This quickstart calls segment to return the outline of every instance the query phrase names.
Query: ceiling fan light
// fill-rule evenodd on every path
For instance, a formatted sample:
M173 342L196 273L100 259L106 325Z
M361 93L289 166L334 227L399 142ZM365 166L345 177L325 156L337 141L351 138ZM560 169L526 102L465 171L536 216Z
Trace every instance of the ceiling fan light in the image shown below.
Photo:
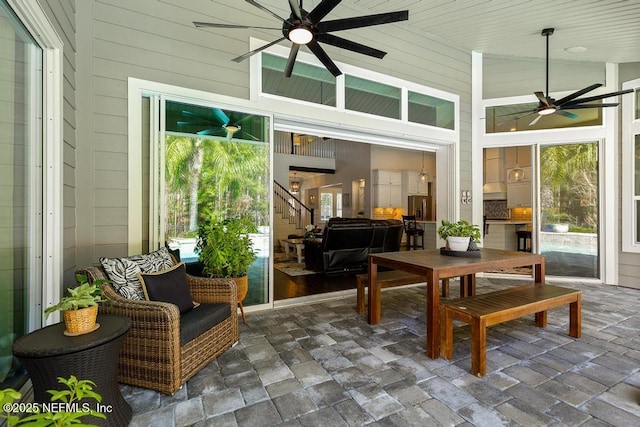
M312 41L313 37L313 33L308 29L304 27L297 27L288 32L288 36L289 40L297 44L301 45L305 45Z
M552 114L558 110L554 107L548 107L538 111L538 114L541 115L548 115Z
M238 126L234 125L227 125L226 127L225 125L225 130L230 133L234 133L238 131L240 129Z

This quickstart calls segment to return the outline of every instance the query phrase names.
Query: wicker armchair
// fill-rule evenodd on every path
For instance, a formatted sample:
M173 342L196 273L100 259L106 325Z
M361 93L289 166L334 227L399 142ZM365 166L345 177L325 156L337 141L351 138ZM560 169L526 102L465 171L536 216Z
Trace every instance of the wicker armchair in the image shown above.
M177 305L162 302L131 300L122 297L109 285L103 285L103 295L108 301L100 305L99 310L100 314L108 314L126 316L131 319L131 328L120 353L118 367L118 382L156 390L169 395L174 394L184 383L215 358L238 341L237 294L235 283L230 279L212 279L187 275L188 282L194 301L201 303L229 303L231 316L181 346L180 339L180 314ZM102 267L94 266L77 270L77 273L86 275L90 281L108 278Z

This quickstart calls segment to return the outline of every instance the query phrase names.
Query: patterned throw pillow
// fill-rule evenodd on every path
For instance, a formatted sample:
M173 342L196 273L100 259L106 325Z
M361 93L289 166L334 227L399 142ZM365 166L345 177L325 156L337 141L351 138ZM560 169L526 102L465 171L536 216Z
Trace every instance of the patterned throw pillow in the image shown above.
M143 289L137 276L140 273L152 273L165 270L173 266L173 262L166 247L163 247L156 251L146 254L136 255L124 258L100 258L100 262L105 270L116 291L123 297L134 300L145 300Z

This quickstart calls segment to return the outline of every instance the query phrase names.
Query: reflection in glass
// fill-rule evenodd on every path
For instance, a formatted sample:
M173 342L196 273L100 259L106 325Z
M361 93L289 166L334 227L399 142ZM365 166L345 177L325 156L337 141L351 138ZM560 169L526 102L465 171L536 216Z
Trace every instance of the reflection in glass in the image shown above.
M345 107L349 110L362 112L390 118L400 119L400 111L401 89L393 86L383 84L349 75L345 76Z
M263 53L262 58L262 92L271 94L310 102L323 105L336 106L336 79L326 68L315 66L296 60L291 77L285 77L284 71L287 59L279 56Z
M635 98L635 119L640 119L640 89L636 89L634 94Z
M636 196L640 196L640 135L635 135L634 144L635 145L634 150L634 186L635 190L634 195Z
M41 168L42 157L41 124L38 118L42 116L42 52L22 24L4 2L0 2L0 75L0 156L0 261L0 389L11 387L18 390L26 380L26 373L12 353L12 343L19 337L27 333L29 310L40 308L40 301L30 299L30 295L39 295L42 286L40 269L36 260L42 257L40 245L35 243L43 239L40 190L42 185Z
M602 109L598 108L591 108L575 110L566 110L575 114L574 118L566 117L557 113L552 114L541 117L537 122L533 123L535 119L540 116L536 113L532 112L538 105L537 101L533 103L527 103L489 107L485 108L486 126L485 124L486 133L493 133L562 128L602 125Z
M189 264L197 262L198 258L195 248L199 223L222 218L250 217L258 230L251 238L258 257L249 270L249 293L243 304L250 305L268 302L268 269L270 253L269 236L270 211L269 206L269 118L237 111L168 101L166 105L165 178L165 239L170 247L179 248L181 259Z
M547 273L551 275L599 278L599 242L599 181L597 155L598 145L594 142L590 143L544 146L540 150L540 203L541 213L540 252L545 255Z
M453 102L410 91L408 93L408 119L410 122L417 123L454 130L455 111Z

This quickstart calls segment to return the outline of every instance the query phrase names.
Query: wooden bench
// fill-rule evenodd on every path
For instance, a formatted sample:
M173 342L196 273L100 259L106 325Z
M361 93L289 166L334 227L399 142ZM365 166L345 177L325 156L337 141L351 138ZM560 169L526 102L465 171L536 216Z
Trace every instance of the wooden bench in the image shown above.
M385 288L412 284L416 283L425 282L425 278L419 275L397 270L390 270L386 271L379 271L377 274L377 280L381 288ZM357 314L365 314L365 288L368 288L368 274L356 274L357 282ZM442 297L449 297L449 279L442 279Z
M515 287L473 296L440 302L439 307L440 313L441 353L444 358L451 359L453 355L453 331L452 320L456 319L471 325L472 336L471 349L471 373L480 377L486 374L486 327L535 313L537 327L546 327L546 310L569 304L570 308L570 316L569 335L577 338L581 336L581 291L552 285L538 284Z

